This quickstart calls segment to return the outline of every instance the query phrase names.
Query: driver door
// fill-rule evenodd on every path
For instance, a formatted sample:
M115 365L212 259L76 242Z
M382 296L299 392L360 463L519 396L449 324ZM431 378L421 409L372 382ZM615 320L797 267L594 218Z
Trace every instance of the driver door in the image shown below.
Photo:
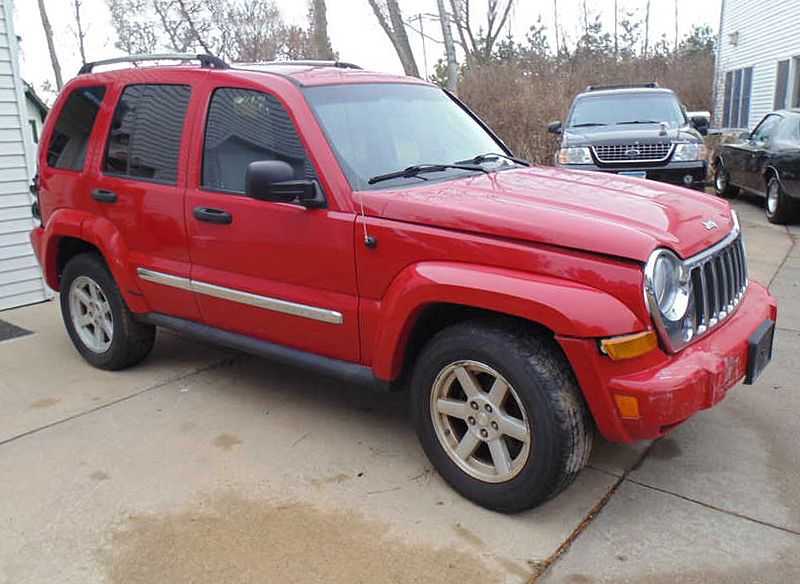
M359 360L358 306L354 251L354 215L331 208L308 209L295 204L261 201L245 196L245 174L249 163L260 160L280 160L291 164L297 179L317 180L317 173L289 113L277 98L258 84L258 89L232 85L217 86L208 81L203 144L194 148L193 173L188 185L185 209L192 269L192 283L203 320L210 326L350 362Z
M761 193L765 190L762 175L762 164L768 148L781 119L778 114L768 114L761 122L752 133L750 140L743 151L741 163L741 176L735 183L749 190Z

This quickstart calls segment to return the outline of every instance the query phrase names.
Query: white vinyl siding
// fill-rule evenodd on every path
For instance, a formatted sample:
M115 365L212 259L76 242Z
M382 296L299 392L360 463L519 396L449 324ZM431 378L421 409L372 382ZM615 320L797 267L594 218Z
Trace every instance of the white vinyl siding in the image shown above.
M30 212L32 199L28 189L34 166L28 136L30 129L28 125L23 85L19 75L15 37L13 30L11 0L0 0L0 310L44 300L49 295L29 241L29 234L35 223Z
M778 62L800 56L800 0L723 0L720 28L716 81L716 100L715 123L722 124L725 76L728 71L753 67L753 75L748 119L743 125L751 129L768 113L772 110L775 102L778 74ZM788 104L792 96L795 76L793 70L789 75ZM735 35L735 46L730 36Z

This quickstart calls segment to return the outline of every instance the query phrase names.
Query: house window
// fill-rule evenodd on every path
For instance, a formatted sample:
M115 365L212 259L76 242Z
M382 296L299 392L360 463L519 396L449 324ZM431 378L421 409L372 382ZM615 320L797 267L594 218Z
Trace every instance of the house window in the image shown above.
M36 120L30 118L29 123L31 129L31 133L34 144L38 144L39 140L39 136L38 131L37 124Z
M789 79L790 63L789 59L778 62L777 68L775 96L773 109L777 110L786 108L788 87Z
M791 103L791 107L800 107L800 57L795 57L793 60L793 89Z
M753 68L749 67L726 72L725 79L723 113L723 126L728 127L748 127L749 118L750 100L752 85Z

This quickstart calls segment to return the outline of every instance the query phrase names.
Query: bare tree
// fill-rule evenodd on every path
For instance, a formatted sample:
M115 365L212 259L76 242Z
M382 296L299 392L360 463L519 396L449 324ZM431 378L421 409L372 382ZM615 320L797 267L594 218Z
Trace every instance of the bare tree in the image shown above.
M487 0L486 18L485 29L481 27L476 35L471 20L471 7L470 0L450 0L453 17L459 36L460 42L469 62L476 60L488 61L491 57L494 46L508 19L514 0Z
M210 54L212 51L195 23L196 14L202 10L202 6L199 7L195 2L188 8L186 0L177 0L180 16L185 22L193 41L197 43L202 48L205 53Z
M583 18L584 37L588 37L590 33L590 28L589 13L587 4L586 0L583 0L582 4Z
M454 43L448 15L445 8L444 0L437 0L437 4L443 39L445 46L445 50L447 62L447 89L455 93L457 89L458 66L456 58L455 44Z
M646 4L645 13L644 26L645 24L644 39L643 56L647 57L649 50L649 33L650 11L650 0L647 0Z
M559 26L558 13L559 15L558 6L558 0L553 0L554 16L554 25L555 43L556 55L561 54L561 43L559 39Z
M618 30L619 26L618 9L618 0L614 0L614 60L617 61L619 56L619 39Z
M678 51L679 41L679 19L678 0L675 0L674 8L675 10L675 16L674 45L674 51Z
M306 58L315 56L312 39L312 31L286 24L273 0L107 0L118 38L117 47L129 54L153 52L164 50L179 52L201 51L235 61L266 61L278 58Z
M380 25L392 43L404 69L406 75L420 77L419 72L405 29L405 25L397 0L386 0L382 3L377 0L368 0Z
M314 48L314 57L318 59L329 60L333 60L338 58L333 50L328 33L326 0L310 0L309 4L310 8L309 20L311 24Z
M83 26L81 14L82 0L73 0L73 4L76 27L75 33L77 37L82 64L86 64L85 39L86 34Z
M57 89L60 91L63 86L62 74L53 39L53 31L45 8L44 0L38 0L38 5L42 23L48 47L51 62L55 77Z

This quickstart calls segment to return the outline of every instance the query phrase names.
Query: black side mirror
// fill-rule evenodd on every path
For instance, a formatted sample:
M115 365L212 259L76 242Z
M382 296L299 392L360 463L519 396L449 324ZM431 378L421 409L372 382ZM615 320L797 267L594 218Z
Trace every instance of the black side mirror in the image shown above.
M749 131L742 131L739 135L740 140L745 141L750 141L752 137Z
M553 134L562 134L562 123L559 121L555 121L548 124L547 129L548 133Z
M325 200L316 181L294 180L294 169L287 162L274 160L254 161L248 165L245 178L245 194L252 198L265 201L289 203L295 203L308 208L317 208L325 206Z
M692 126L702 135L707 135L709 127L709 120L704 116L693 116L691 119Z

